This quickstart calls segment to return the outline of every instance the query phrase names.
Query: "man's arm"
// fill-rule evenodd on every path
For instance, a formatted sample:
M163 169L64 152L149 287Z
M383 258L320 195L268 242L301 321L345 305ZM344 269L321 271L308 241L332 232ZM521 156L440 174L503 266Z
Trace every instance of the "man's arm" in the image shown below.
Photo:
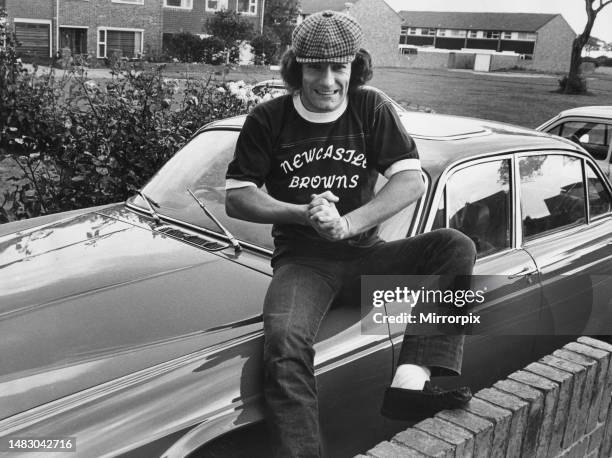
M300 205L283 202L273 198L268 194L253 186L247 186L227 190L225 205L227 214L231 217L258 223L287 224L294 224L311 225L309 218L307 205Z
M317 229L320 233L333 240L339 240L351 237L361 233L379 224L414 202L424 193L425 188L420 171L412 170L406 170L395 173L371 201L341 217L338 213L334 205L321 200L326 198L325 193L309 205L309 214Z

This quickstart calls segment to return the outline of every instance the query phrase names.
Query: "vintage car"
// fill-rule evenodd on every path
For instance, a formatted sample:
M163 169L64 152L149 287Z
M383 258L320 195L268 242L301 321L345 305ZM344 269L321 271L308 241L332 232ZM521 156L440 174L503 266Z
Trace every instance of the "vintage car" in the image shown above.
M236 117L205 125L138 193L122 203L0 225L0 438L65 437L74 438L79 457L206 457L267 456L261 388L262 302L271 274L271 227L228 218L224 208L224 174L245 117ZM612 189L595 162L583 149L568 140L515 126L465 118L403 111L399 116L419 148L427 191L421 199L382 224L380 236L390 241L442 227L454 227L472 237L478 249L477 275L495 275L490 299L476 311L493 319L487 332L467 336L462 377L438 380L441 384L467 383L475 390L492 383L579 334L607 334L611 295L605 279L612 273ZM404 325L384 323L374 332L363 332L359 297L339 300L326 317L316 342L316 366L324 442L330 457L354 456L407 425L382 418L379 412L383 391L392 376ZM388 303L383 312L391 315L406 304Z
M585 148L596 160L605 174L609 177L612 166L612 106L586 106L565 110L535 129L557 135L571 140Z

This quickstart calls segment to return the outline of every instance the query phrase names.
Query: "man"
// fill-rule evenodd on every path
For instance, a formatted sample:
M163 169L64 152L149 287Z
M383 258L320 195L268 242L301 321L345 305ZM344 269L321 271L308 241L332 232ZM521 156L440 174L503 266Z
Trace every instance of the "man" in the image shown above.
M259 105L248 115L237 143L234 159L228 167L226 209L229 216L262 223L272 223L275 248L272 264L275 272L264 302L264 388L275 457L315 457L320 455L318 414L313 345L321 321L342 287L366 274L471 274L476 252L472 242L458 231L442 230L386 244L376 237L376 225L417 200L424 191L416 145L404 130L390 102L378 92L361 87L371 78L371 61L366 51L360 49L363 34L358 23L348 15L327 11L309 16L294 30L291 49L284 55L280 73L292 93ZM405 336L397 372L383 402L383 413L393 418L417 420L442 409L458 407L470 399L469 389L442 391L430 386L429 376L458 374L461 366L463 338L458 336ZM389 180L374 197L374 185L379 172ZM258 189L265 184L268 193Z

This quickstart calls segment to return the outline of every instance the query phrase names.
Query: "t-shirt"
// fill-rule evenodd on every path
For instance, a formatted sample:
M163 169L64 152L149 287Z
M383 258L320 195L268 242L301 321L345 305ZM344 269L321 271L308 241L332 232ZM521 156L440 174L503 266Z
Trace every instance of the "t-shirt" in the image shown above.
M312 195L329 190L340 198L336 206L341 216L348 213L369 201L374 196L374 187L379 173L389 176L400 170L421 170L415 144L403 127L394 108L384 94L372 89L359 88L348 93L346 103L333 113L314 113L306 111L301 103L299 94L282 96L256 106L247 117L237 142L234 158L229 165L226 177L228 189L249 185L266 186L267 192L277 200L298 204L308 204ZM276 224L272 232L275 244L275 258L286 252L301 256L320 256L326 253L337 256L356 247L370 246L378 242L375 228L350 239L339 241L329 241L323 238L311 227L304 225Z

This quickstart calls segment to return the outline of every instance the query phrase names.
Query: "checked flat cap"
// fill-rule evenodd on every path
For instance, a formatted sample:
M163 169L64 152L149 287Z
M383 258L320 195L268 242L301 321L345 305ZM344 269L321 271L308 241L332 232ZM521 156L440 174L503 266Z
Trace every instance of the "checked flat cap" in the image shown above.
M353 61L357 52L360 48L363 38L363 33L360 25L356 20L345 14L332 11L323 11L309 16L296 27L292 35L292 43L297 62L303 63L314 62L331 62L348 63Z

